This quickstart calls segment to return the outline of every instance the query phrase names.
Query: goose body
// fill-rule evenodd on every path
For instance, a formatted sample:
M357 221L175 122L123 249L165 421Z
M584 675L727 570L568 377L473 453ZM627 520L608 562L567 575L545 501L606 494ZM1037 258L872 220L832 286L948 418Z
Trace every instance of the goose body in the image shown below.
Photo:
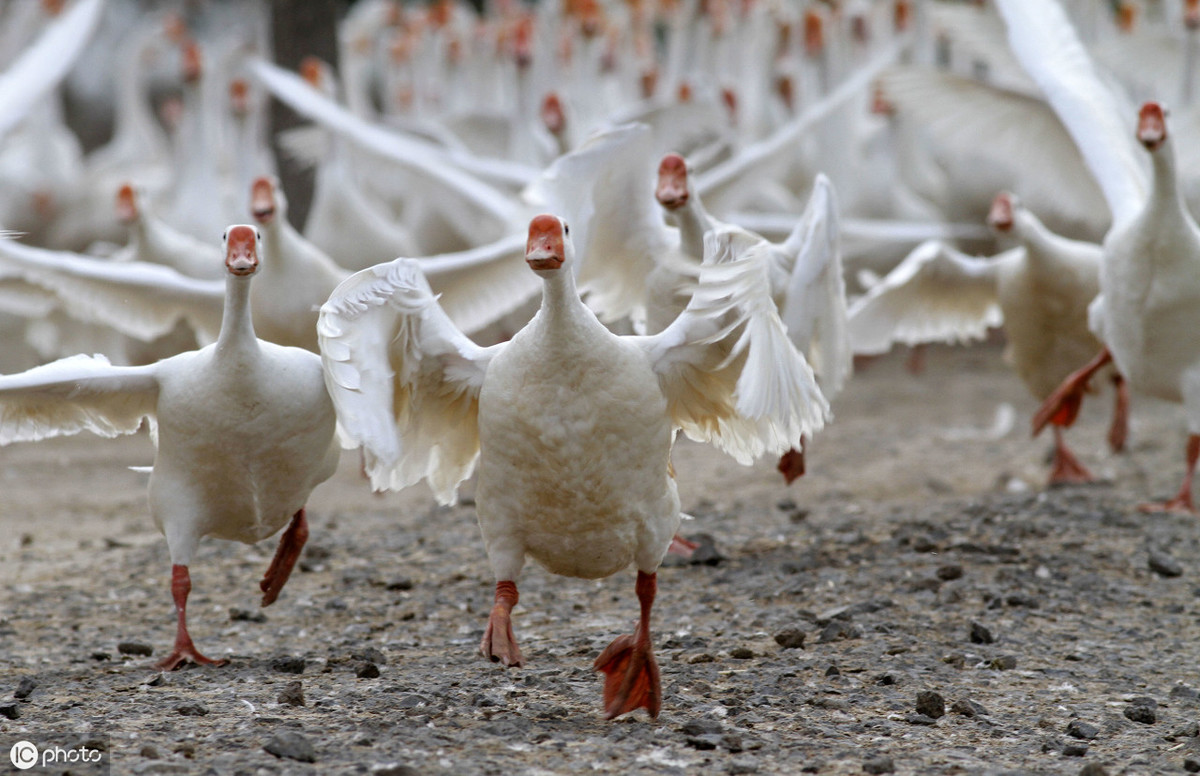
M200 539L207 536L250 543L267 538L287 524L278 553L261 584L264 606L276 600L308 535L303 507L313 488L334 474L338 458L334 409L325 389L320 358L313 353L258 340L251 321L249 283L258 266L259 238L251 226L233 226L226 232L226 298L220 333L216 343L145 366L117 367L100 357L74 356L16 375L0 377L0 443L34 440L86 430L108 436L135 431L147 417L155 430L156 454L149 485L150 510L155 524L165 535L173 566L172 587L178 618L175 648L157 667L170 670L185 662L214 663L195 648L186 626L186 603L190 587L189 567Z

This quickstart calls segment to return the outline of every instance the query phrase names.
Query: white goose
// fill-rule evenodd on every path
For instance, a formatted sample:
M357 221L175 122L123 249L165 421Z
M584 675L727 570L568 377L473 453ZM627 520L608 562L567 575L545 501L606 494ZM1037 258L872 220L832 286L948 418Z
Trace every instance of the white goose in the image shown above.
M259 239L253 226L237 225L226 230L226 306L217 343L142 367L116 367L99 357L75 356L16 375L0 377L0 444L40 439L87 430L106 436L135 432L145 417L151 419L157 451L149 485L151 514L166 538L172 562L172 593L178 618L174 650L155 666L166 671L186 663L221 664L197 651L186 626L186 605L191 586L189 567L199 540L206 536L252 543L265 539L287 524L276 554L261 582L264 606L276 600L308 536L304 507L310 492L334 473L339 455L334 439L335 412L324 387L320 358L307 351L279 346L256 339L250 313L250 281L259 267Z
M925 242L850 307L848 326L853 352L867 356L886 352L895 341L911 345L936 341L955 342L981 338L990 327L1004 325L1008 341L1005 356L1035 398L1045 399L1077 363L1087 359L1101 344L1087 328L1087 308L1098 292L1101 248L1095 244L1063 238L1050 232L1016 197L1003 192L995 198L989 222L996 230L1016 236L1018 246L986 259L968 256L938 241ZM1054 422L1055 448L1049 483L1086 482L1093 478L1064 442L1061 422ZM1123 447L1127 426L1127 390L1119 375L1113 374L1117 399L1109 440L1115 450Z
M1148 102L1140 110L1135 134L1117 108L1118 103L1096 71L1059 4L1042 0L1001 0L999 7L1008 26L1010 42L1018 58L1043 91L1071 133L1103 191L1114 219L1104 241L1104 255L1100 275L1100 295L1090 308L1091 326L1106 346L1099 357L1067 379L1044 404L1035 419L1035 430L1056 416L1071 420L1090 376L1111 359L1133 389L1184 405L1188 432L1183 483L1174 499L1142 506L1145 511L1176 510L1194 511L1190 485L1200 454L1200 339L1194 335L1200 327L1200 229L1186 208L1177 178L1174 150L1162 107ZM1151 167L1147 177L1144 153L1149 152Z
M574 252L566 225L556 216L540 215L529 226L526 261L543 282L542 306L532 321L508 342L481 349L458 331L442 311L414 261L396 261L385 275L368 270L352 276L323 307L319 325L322 353L345 444L363 446L368 472L376 488L401 488L425 478L441 503L453 503L458 485L480 461L476 499L481 528L496 581L496 599L480 649L484 655L507 666L524 662L512 631L511 612L518 599L516 579L528 555L555 573L599 579L636 564L641 615L635 635L618 637L596 660L595 668L605 672L604 713L610 718L644 707L656 717L662 696L648 629L658 566L679 523L679 500L669 461L676 428L699 440L712 441L744 463L765 452L781 452L823 424L828 408L803 357L790 346L770 299L764 264L755 258L729 259L745 245L732 231L709 235L708 263L689 309L659 335L622 337L608 331L578 297L572 268Z

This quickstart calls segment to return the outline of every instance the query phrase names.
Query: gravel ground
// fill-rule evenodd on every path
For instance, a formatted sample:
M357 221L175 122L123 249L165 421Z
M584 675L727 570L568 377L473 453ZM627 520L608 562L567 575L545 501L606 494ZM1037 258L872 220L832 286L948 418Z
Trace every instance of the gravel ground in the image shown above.
M835 406L837 421L811 444L808 476L787 489L767 460L746 469L708 448L681 441L674 457L690 533L715 537L694 562L662 568L654 624L665 697L657 722L639 713L606 723L600 713L601 680L590 663L613 636L632 630L637 610L632 570L598 582L558 578L527 566L514 622L528 667L504 670L475 654L493 591L467 488L463 505L439 509L423 486L401 494L371 495L352 454L310 502L312 536L300 569L271 608L258 609L257 582L275 547L206 541L192 569L191 628L202 652L231 658L231 665L158 674L150 666L174 637L166 547L147 516L143 476L123 468L150 462L146 435L110 440L82 437L0 449L0 764L12 743L100 749L111 773L320 774L798 773L997 774L1163 774L1200 770L1196 518L1141 515L1138 501L1173 494L1183 467L1181 409L1135 397L1130 453L1114 457L1103 448L1110 396L1093 398L1071 438L1101 483L1044 491L1049 439L1029 440L1026 423L1034 405L992 344L972 349L932 348L923 375L908 374L902 353L878 359L859 371ZM964 430L986 428L1004 401L1016 407L1017 427L1003 439L960 438Z

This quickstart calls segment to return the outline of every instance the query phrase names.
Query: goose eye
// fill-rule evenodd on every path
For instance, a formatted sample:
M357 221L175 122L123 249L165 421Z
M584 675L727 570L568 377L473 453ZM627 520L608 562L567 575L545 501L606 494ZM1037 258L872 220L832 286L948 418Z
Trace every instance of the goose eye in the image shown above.
M228 233L227 230L223 233L223 238L222 236L223 241L227 240Z
M256 239L261 242L261 232L257 230L256 231Z
M564 223L564 234L568 236L569 236L570 232L569 225L568 225Z

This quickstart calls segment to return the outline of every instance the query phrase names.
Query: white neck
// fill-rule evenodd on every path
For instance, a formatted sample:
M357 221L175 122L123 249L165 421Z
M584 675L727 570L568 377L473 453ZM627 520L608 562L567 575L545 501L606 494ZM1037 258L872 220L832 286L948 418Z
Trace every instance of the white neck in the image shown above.
M258 348L258 342L253 325L250 307L250 292L252 276L235 276L231 274L227 277L225 298L222 323L216 346L219 354Z

